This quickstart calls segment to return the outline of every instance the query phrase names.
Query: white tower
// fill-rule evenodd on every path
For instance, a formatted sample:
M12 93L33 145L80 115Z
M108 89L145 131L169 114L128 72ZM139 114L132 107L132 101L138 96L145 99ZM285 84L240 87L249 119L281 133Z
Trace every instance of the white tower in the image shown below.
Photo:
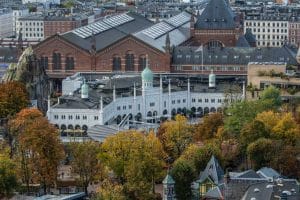
M146 58L146 67L141 74L142 80L142 86L143 96L145 91L152 88L153 86L153 73L149 67L148 60L148 58Z
M211 73L209 75L209 88L215 88L216 86L216 76L213 72L213 70L211 70Z
M163 181L163 200L175 200L175 192L174 185L175 187L175 182L171 175L167 174L167 175Z
M89 91L89 87L87 83L86 83L84 79L83 85L81 87L81 98L84 99L88 99L89 95L88 93Z

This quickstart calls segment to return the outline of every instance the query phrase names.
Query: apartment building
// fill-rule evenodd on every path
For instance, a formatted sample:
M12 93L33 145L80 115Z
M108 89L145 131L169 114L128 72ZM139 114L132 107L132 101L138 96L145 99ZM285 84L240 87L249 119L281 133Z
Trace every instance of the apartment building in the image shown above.
M17 32L21 31L24 39L44 39L44 17L40 15L28 15L30 16L19 18L19 19L16 26L16 30Z
M288 42L289 32L289 20L287 16L282 16L272 14L272 15L247 16L245 17L244 26L244 34L248 28L249 28L256 37L258 47L279 47L283 45L287 40Z
M25 7L23 7L19 8L13 9L13 33L16 37L18 34L18 32L16 30L17 23L19 19L19 18L24 17L29 15L29 9Z
M296 16L292 16L290 19L289 26L289 42L292 44L297 46L298 48L300 44L300 17Z

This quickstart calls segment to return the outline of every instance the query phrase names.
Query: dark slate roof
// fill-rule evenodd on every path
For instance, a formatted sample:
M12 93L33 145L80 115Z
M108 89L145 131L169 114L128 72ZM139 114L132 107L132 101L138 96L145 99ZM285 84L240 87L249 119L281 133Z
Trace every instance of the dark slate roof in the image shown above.
M200 178L197 182L201 183L207 179L208 178L212 180L216 185L218 185L223 182L224 174L224 172L219 163L217 159L213 156L212 156L209 162L208 162L206 167L204 171L201 173Z
M256 43L256 39L254 34L252 32L250 28L249 27L246 31L245 36L244 34L245 39L249 42L247 43Z
M251 169L246 171L240 172L230 172L230 177L233 178L254 178L258 179L262 178L253 170Z
M255 47L227 47L210 49L206 47L204 47L203 51L204 65L246 65L250 62L285 62L292 65L298 65L296 58L291 49L286 46L281 47L261 47L263 48ZM194 64L201 65L202 61L201 50L197 47L179 46L174 48L172 59L172 65L183 65Z
M250 46L244 35L241 35L238 40L236 46L237 47L250 47Z
M128 22L113 28L111 28L105 31L95 35L96 45L96 51L100 51L118 41L124 38L129 35L130 35L147 27L151 26L154 23L152 22L141 15L134 13L128 13L126 14L134 18L134 20ZM71 31L61 35L64 39L76 45L85 50L90 51L91 49L92 41L92 37L84 38L80 37Z
M261 177L266 178L278 178L282 176L275 170L271 168L265 167L261 168L261 169L257 171L257 175L258 173Z
M279 179L273 182L269 182L257 183L250 186L249 187L243 197L242 200L251 200L254 198L257 200L272 200L279 199L277 198L283 194L281 193L286 193L287 195L287 200L295 200L300 198L299 187L298 182L295 180Z
M235 23L233 17L233 13L231 9L227 3L223 0L210 0L210 1L200 16L197 20L195 24L195 28L198 29L234 29L235 27Z

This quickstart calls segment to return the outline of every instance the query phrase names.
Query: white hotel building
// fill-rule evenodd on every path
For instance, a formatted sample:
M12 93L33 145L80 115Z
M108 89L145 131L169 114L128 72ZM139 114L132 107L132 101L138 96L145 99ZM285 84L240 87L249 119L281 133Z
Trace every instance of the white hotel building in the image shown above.
M248 16L245 17L244 26L244 32L245 34L247 29L250 29L255 36L256 38L257 43L257 47L280 47L288 40L289 32L289 25L288 27L289 21L287 16L276 16L275 14L273 15Z
M196 90L197 85L191 85L190 80L185 80L187 84L181 91L175 89L177 86L171 84L170 79L166 81L160 76L158 87L154 87L153 73L147 66L141 74L142 81L140 87L137 80L141 77L136 77L135 83L128 77L124 79L120 78L116 83L119 81L118 87L124 86L123 91L128 91L118 97L116 86L109 83L105 86L94 84L88 84L81 78L77 79L73 76L66 79L63 83L63 94L56 105L50 106L50 99L48 105L47 116L51 123L63 130L70 129L81 129L86 130L95 126L120 124L122 120L126 118L136 123L158 123L163 119L170 118L178 113L185 114L191 113L198 116L201 116L210 112L216 112L222 109L224 101L224 91L218 89L219 86L216 85L216 77L212 72L209 76L209 85L202 86ZM236 95L238 99L242 98L242 92ZM106 90L109 84L110 89Z

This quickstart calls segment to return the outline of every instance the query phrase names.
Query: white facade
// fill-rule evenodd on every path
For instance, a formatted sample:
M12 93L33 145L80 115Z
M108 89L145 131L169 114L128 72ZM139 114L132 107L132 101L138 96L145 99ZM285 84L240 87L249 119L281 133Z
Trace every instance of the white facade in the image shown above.
M18 33L17 31L16 33L16 28L18 21L20 17L24 17L29 15L29 9L27 8L23 8L25 9L13 10L13 31L14 35L16 35L17 37Z
M268 18L258 17L246 17L245 21L244 22L244 34L248 28L249 28L256 37L258 47L281 47L288 39L289 31L288 20L287 18L279 17L278 18L274 17L269 19Z
M23 18L19 18L16 25L16 31L18 34L20 30L22 33L22 37L25 39L36 39L36 40L40 39L44 39L44 22L42 17L38 16L30 16Z
M190 84L188 80L188 89L185 91L172 92L172 86L169 82L168 91L163 93L162 78L160 82L160 87L153 87L151 82L143 80L142 87L142 95L136 96L136 89L134 86L134 96L117 98L116 99L115 90L113 92L113 101L107 105L103 107L102 97L100 98L100 102L98 108L88 109L66 108L60 108L55 105L51 107L48 106L47 116L50 122L60 128L66 128L71 129L76 128L89 128L96 125L103 125L108 124L114 119L122 119L127 116L132 120L153 123L159 122L161 117L170 118L178 113L183 113L191 109L196 114L202 115L211 112L215 112L221 109L225 98L223 92L190 92Z
M0 38L3 38L10 37L14 35L13 30L13 12L11 10L5 9L1 10L0 8Z
M22 0L22 4L33 3L40 3L46 5L46 4L49 5L50 3L55 4L60 4L60 0Z

